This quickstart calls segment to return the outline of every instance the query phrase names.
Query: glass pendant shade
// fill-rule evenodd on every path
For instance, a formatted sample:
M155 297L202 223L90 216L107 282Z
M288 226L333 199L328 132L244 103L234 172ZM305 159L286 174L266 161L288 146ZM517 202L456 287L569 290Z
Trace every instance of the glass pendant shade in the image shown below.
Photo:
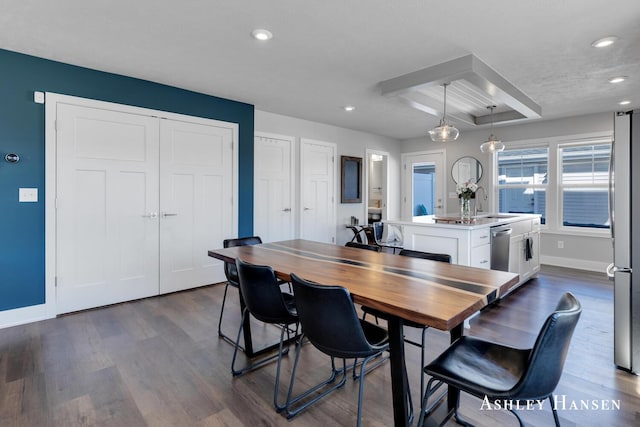
M487 107L491 112L491 132L489 138L485 142L480 145L481 152L485 153L502 152L505 148L505 144L498 140L493 133L493 110L497 106L493 105Z
M498 140L496 138L492 133L488 140L483 143L480 148L482 153L490 153L503 151L505 148L505 144Z
M453 141L457 139L459 135L459 131L456 127L449 123L446 119L446 88L448 83L443 84L444 90L444 99L443 116L439 123L440 125L432 129L428 132L430 137L433 142L446 142Z
M448 122L442 118L439 125L428 132L433 142L445 142L452 141L457 139L459 135L459 130Z

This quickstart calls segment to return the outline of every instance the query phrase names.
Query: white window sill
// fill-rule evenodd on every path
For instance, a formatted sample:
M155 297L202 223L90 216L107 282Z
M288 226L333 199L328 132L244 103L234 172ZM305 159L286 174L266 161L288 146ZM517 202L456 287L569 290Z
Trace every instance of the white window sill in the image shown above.
M610 229L600 230L596 231L586 230L571 228L555 229L545 228L541 228L541 234L560 235L577 236L581 237L602 238L609 239L611 238Z

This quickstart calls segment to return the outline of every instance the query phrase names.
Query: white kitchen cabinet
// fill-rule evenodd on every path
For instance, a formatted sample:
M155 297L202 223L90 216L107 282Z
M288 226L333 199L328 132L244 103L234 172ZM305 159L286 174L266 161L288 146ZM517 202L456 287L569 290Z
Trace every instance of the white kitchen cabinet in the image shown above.
M472 248L471 257L471 261L470 266L475 267L486 269L490 269L491 247L490 243L476 247Z
M539 272L540 215L527 214L487 214L470 223L461 223L454 221L456 217L448 217L453 221L441 221L433 216L421 216L409 220L387 221L403 230L404 248L422 251L449 254L452 258L452 263L487 269L491 268L491 227L506 226L512 230L510 241L509 271L519 274L520 278L517 284L512 287L510 291L516 288L527 281ZM531 259L526 258L526 240L531 238L532 248Z
M480 228L482 229L472 230L471 233L470 266L480 268L489 269L490 267L491 254L490 229L488 228Z
M520 274L520 279L519 284L523 283L536 275L539 271L540 266L539 259L540 233L540 218L520 222L516 227L512 227L511 245L510 246L509 271ZM527 257L527 242L531 241L531 249L530 258Z

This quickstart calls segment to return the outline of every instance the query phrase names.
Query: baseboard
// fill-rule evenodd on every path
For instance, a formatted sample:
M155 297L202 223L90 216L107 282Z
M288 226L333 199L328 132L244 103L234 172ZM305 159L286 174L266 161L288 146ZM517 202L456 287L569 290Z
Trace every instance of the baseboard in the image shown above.
M564 267L597 272L606 273L606 269L609 263L603 262L583 260L579 259L548 256L540 255L540 264Z
M54 317L49 314L45 304L38 305L10 310L0 311L0 329L45 320Z

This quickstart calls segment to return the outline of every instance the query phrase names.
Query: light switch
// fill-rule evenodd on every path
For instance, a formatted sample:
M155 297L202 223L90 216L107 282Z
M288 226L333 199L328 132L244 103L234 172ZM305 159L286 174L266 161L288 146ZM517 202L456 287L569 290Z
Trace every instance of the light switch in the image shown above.
M36 188L19 188L19 202L37 202L38 200L38 189Z
M34 94L34 102L40 104L44 104L45 102L45 95L44 93L39 91L35 91Z

